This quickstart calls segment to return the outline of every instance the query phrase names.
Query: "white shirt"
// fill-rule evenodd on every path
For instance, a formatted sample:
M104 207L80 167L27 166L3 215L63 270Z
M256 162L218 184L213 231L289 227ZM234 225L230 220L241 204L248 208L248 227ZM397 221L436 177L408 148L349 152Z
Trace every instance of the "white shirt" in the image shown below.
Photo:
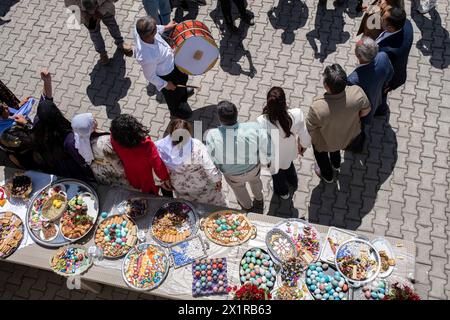
M387 31L383 31L378 37L376 40L376 42L377 44L386 38L397 33L401 31L403 29L401 29L396 31L392 33L391 33Z
M289 168L293 160L294 160L298 157L297 138L298 137L302 146L306 148L311 146L311 138L306 127L303 113L300 108L296 108L292 109L289 109L288 112L292 119L291 134L288 138L278 122L275 125L270 122L266 115L262 115L257 118L257 121L262 127L267 129L271 138L273 144L274 150L272 150L273 159L275 159L275 163L271 163L270 170L272 175L277 173L281 169L285 170ZM273 135L276 131L277 136Z
M167 43L160 35L164 30L164 26L158 24L157 29L157 33L155 36L153 44L147 43L143 41L137 32L136 26L134 31L135 45L135 57L138 63L141 65L145 78L156 87L158 91L159 91L167 85L167 82L159 77L170 74L174 68L174 56L172 48Z

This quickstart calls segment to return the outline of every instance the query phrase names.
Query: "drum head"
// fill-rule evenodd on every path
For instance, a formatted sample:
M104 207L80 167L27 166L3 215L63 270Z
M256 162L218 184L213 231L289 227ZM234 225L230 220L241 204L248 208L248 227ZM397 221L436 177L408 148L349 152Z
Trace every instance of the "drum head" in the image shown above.
M181 46L177 50L175 56L175 63L180 69L184 70L190 74L195 75L199 75L204 73L209 70L209 68L213 66L217 60L219 55L219 51L216 45L209 41L203 37L192 37L185 40ZM198 50L202 52L201 58L198 60L193 57Z

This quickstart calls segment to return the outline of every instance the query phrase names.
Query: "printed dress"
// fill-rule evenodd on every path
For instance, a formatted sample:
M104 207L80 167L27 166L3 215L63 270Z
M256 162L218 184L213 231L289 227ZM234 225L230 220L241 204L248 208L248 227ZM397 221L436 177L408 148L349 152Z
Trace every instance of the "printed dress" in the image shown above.
M193 202L205 203L220 206L226 206L227 204L222 191L215 191L216 183L222 180L222 175L215 166L202 142L196 139L190 139L188 146L191 151L190 156L186 154L177 159L176 152L177 148L171 145L171 141L169 136L156 143L162 159L168 168L175 197L184 199Z

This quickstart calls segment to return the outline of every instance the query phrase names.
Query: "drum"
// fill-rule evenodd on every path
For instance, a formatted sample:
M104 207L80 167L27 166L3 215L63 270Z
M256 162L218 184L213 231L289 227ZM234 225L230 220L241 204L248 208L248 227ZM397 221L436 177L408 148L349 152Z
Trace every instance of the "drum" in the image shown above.
M204 73L211 69L217 62L219 54L218 48L209 30L204 23L194 20L189 20L178 24L174 29L170 36L172 43L172 47L175 54L175 65L183 72L190 75L199 75Z

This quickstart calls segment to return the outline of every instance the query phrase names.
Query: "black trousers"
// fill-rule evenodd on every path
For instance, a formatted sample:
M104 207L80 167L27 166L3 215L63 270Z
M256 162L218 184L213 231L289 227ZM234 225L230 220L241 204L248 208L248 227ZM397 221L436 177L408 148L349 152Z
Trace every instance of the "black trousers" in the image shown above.
M164 88L161 91L165 99L171 114L178 113L180 110L180 104L186 102L187 102L188 97L186 88L177 88L174 90L168 90ZM188 75L182 72L175 66L173 71L169 74L164 76L159 77L166 81L170 81L176 85L186 85L188 79Z
M332 163L335 168L340 168L341 161L340 150L333 152L318 152L314 147L314 153L316 160L321 172L321 176L327 180L332 180L333 178L333 170L331 164L332 166Z
M225 22L228 24L231 24L233 20L232 21L231 5L231 1L233 1L237 8L241 17L244 17L246 14L246 8L245 4L243 0L220 0L221 7Z
M298 179L296 170L293 161L287 170L280 169L277 174L273 175L272 176L273 181L274 193L278 195L287 195L289 192L289 188L288 184L294 187L296 191L298 187Z

